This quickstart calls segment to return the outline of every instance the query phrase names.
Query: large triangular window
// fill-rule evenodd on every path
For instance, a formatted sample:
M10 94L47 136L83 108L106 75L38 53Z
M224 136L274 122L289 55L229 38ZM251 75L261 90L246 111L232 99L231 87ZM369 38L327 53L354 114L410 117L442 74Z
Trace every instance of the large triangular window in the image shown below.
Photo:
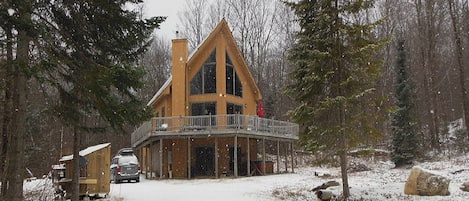
M190 83L190 94L193 95L199 94L216 93L216 50L214 50L197 73L192 79Z
M227 52L226 54L226 93L229 94L236 96L242 97L242 86L240 80L232 62Z

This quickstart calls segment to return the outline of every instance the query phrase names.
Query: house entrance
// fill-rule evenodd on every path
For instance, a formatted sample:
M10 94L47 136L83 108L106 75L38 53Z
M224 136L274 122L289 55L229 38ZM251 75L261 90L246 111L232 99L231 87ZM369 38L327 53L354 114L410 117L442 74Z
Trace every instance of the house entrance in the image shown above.
M193 172L194 176L214 176L215 169L214 166L214 147L202 146L204 147L196 147L195 150L195 159L196 159L195 163L195 167L193 168Z

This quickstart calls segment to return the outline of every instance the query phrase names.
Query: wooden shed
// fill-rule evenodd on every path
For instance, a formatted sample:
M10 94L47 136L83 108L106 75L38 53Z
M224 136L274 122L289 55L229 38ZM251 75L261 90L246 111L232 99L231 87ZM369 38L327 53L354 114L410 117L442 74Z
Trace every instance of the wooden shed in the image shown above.
M92 146L82 150L79 152L80 158L80 197L86 196L95 197L106 196L110 190L110 157L111 147L109 143ZM54 185L60 186L65 192L65 197L70 197L70 194L66 194L72 192L72 185L71 185L73 169L73 155L62 156L59 162L64 165L65 169L64 177L57 181Z

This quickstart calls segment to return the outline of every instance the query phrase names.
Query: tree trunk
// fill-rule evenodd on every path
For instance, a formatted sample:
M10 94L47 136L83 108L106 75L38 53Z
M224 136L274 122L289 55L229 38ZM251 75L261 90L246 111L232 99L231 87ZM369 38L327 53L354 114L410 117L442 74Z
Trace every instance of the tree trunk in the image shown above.
M339 156L340 160L341 174L343 185L343 194L344 200L348 200L347 199L350 195L348 179L347 168L348 163L347 160L347 136L346 132L342 129L341 128L341 133L339 141ZM344 105L342 103L339 113L340 119L339 119L341 127L344 128L345 126L346 110Z
M76 125L74 128L73 151L73 157L72 166L71 168L73 169L72 176L72 190L71 201L79 201L79 182L80 172L79 161L80 155L79 157L80 145L80 134L79 127L78 129Z
M344 200L347 200L350 195L348 180L347 167L347 145L346 122L346 102L341 102L338 108L337 112L337 117L336 121L340 126L340 133L338 141L339 145L338 152L340 160L341 174L343 185L343 194ZM335 46L333 52L333 54L340 58L340 56L344 54L340 48L341 46L340 32L339 21L340 21L339 12L336 12L335 17L336 18L334 23L333 29L336 30L332 32L337 35L336 36ZM338 60L333 61L334 69L338 70L337 71L337 77L335 83L340 83L344 81L348 77L344 73L343 68L344 70L345 66L341 59L336 59ZM339 85L335 97L344 97L347 89ZM339 9L339 0L330 3L334 3L335 9Z
M419 33L419 41L421 44L419 48L420 58L423 69L423 83L425 94L425 98L430 100L425 102L430 103L424 105L425 114L427 115L425 123L429 124L429 135L432 149L439 149L439 131L438 127L439 121L438 105L437 100L437 89L434 89L436 61L435 58L435 47L436 41L435 37L436 31L434 14L435 8L435 2L432 0L424 1L424 3L420 0L415 1L416 6L417 24Z
M1 185L0 200L4 201L7 192L8 182L7 178L9 161L7 155L9 140L11 132L9 132L10 128L11 118L11 104L12 100L11 95L14 90L13 87L13 79L12 77L13 73L13 69L12 65L13 61L13 38L10 27L10 31L6 31L7 42L6 43L6 59L5 84L4 102L3 107L4 107L2 123L2 142L0 158L0 162L1 176L1 183L6 185Z
M348 181L347 166L347 157L346 150L344 149L339 152L340 161L341 173L341 174L343 185L343 195L345 199L346 200L350 195L349 185ZM345 141L345 137L343 137L340 139L341 143L345 143L341 141Z
M6 200L13 201L23 201L23 181L25 173L24 148L24 138L26 131L26 104L27 82L25 72L28 67L29 55L29 42L30 40L25 30L18 30L17 64L16 64L14 69L13 100L13 107L15 110L12 116L11 129L9 133L11 136L10 146L7 152L7 158L9 159L7 171L8 184L7 191L5 196ZM23 20L27 20L30 19L30 13L24 9L19 9L19 13Z
M462 105L464 117L464 121L466 129L469 128L469 121L467 121L467 118L469 118L469 101L467 95L468 91L466 90L465 83L465 67L463 64L463 50L461 36L461 26L457 17L458 15L454 0L448 0L449 10L450 16L451 18L454 37L454 41L456 46L456 56L459 72L459 83L461 91L462 97ZM467 132L468 136L469 138L469 132Z

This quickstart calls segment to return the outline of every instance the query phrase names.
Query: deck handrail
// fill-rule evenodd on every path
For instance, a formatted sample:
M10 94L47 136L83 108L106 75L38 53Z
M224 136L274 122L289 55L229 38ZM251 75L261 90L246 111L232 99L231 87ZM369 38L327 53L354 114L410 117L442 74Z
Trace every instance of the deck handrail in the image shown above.
M166 117L154 117L150 120L143 123L132 133L131 138L132 145L142 141L153 135L164 134L168 135L172 133L190 132L192 134L197 135L198 133L205 134L208 132L218 133L222 132L227 133L231 132L236 133L242 132L247 133L259 134L282 138L293 139L298 139L299 126L297 124L289 122L263 118L256 116L236 114L230 114L226 115L214 115L192 116Z

